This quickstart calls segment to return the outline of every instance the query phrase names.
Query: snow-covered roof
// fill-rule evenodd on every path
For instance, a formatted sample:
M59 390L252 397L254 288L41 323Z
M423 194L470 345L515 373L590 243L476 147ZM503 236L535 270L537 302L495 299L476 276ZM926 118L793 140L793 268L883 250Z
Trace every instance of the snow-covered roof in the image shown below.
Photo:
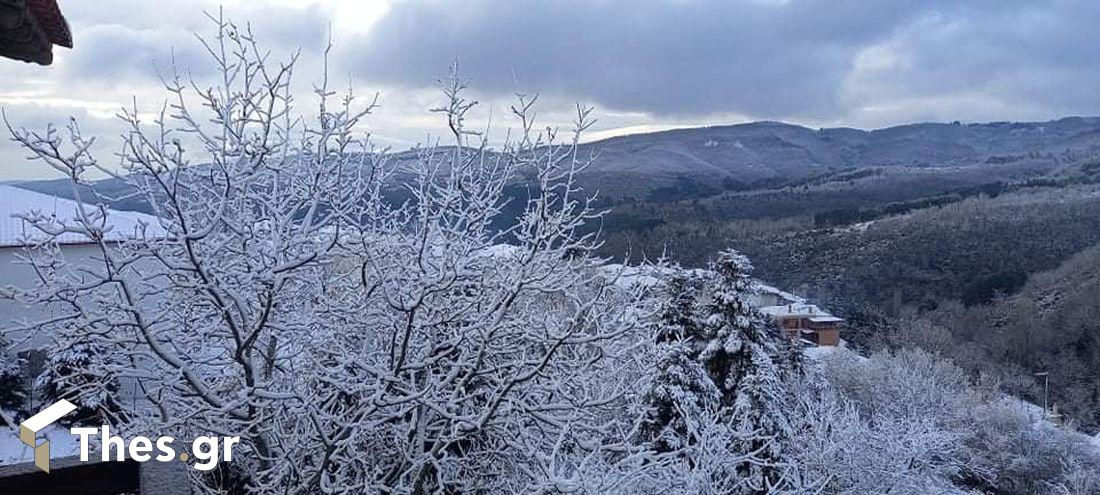
M805 299L797 295L777 288L757 280L758 281L754 281L754 288L760 293L764 293L773 294L785 300L800 303L804 303Z
M488 246L480 251L480 254L490 258L500 258L511 257L519 255L522 252L518 246L501 243Z
M772 316L808 316L812 315L823 316L831 316L828 312L823 310L816 305L803 303L790 304L773 306L765 306L758 309L763 313Z
M844 319L835 316L815 305L804 303L796 303L784 305L768 306L759 308L759 311L766 315L773 317L788 317L792 316L805 317L809 317L809 320L814 323L828 323L843 322Z
M661 280L669 278L678 272L699 276L704 276L709 273L707 270L694 268L690 269L682 269L650 265L632 266L613 263L601 265L600 269L607 275L618 275L616 285L623 288L635 286L654 287L661 283Z
M78 210L78 202L7 185L0 185L0 247L26 246L28 240L45 240L44 234L19 215L41 215L55 219L58 225L74 225ZM144 227L148 235L154 236L163 231L156 217L141 213L107 209L107 240L117 240L133 239ZM74 244L85 243L91 241L85 235L74 232L65 232L56 237L57 242L64 244ZM99 210L86 204L85 208L93 208Z

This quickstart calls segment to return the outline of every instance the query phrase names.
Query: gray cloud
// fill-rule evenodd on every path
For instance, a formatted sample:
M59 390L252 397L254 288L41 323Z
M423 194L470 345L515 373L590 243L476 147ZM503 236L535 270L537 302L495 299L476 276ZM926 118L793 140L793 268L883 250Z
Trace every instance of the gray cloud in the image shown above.
M100 24L78 31L82 45L93 48L74 50L62 66L66 77L83 80L133 82L134 78L155 78L157 67L167 67L173 58L180 67L205 68L208 64L202 63L205 55L189 32L175 29L149 29L141 30L117 24Z
M132 0L111 0L97 3L95 10L84 4L66 13L74 20L77 48L68 53L63 67L67 77L100 81L123 80L132 83L135 78L156 78L157 70L166 71L174 60L178 67L198 72L196 76L206 76L211 69L207 54L195 37L196 32L208 38L213 35L213 25L205 13L217 15L217 8L193 0L177 4L170 15L165 15L165 6L154 7L155 2L136 2ZM323 45L329 21L316 4L294 9L264 9L255 7L239 6L226 10L226 19L237 23L242 30L250 23L256 26L257 37L266 48L284 53L299 48L317 53ZM126 16L103 16L105 12L131 12ZM110 4L115 8L105 8L104 4Z
M157 112L167 97L158 79L158 73L168 74L173 59L183 72L191 75L202 86L211 80L215 68L194 35L213 36L213 25L203 12L217 13L219 0L178 0L171 2L152 2L145 0L99 0L91 1L64 1L60 3L74 31L75 49L57 49L54 66L43 67L0 59L0 107L14 125L40 130L48 123L63 127L70 116L76 117L87 135L97 137L96 149L102 162L111 162L123 126L114 116L123 105L129 107L135 99L141 112ZM329 17L319 2L282 5L261 5L252 0L243 0L224 9L227 17L242 26L252 24L263 47L272 51L273 57L284 60L297 48L303 49L304 76L314 72L329 29ZM5 138L0 141L0 179L27 178L49 174L48 167L25 163L26 152Z
M1090 1L1062 1L1027 4L1018 8L980 12L975 10L956 16L932 13L899 31L883 48L885 54L893 60L879 70L857 75L856 89L867 90L868 96L883 101L965 95L984 98L1035 115L1095 114L1100 112L1100 100L1095 97L1095 87L1100 78L1100 35L1094 25L1100 17L1100 4ZM939 109L928 109L938 114Z
M963 98L975 91L984 92L982 99L1009 102L1026 97L1028 107L1057 112L1096 110L1084 80L1095 80L1100 33L1093 27L1099 9L1094 1L915 1L813 0L529 2L480 0L472 2L404 2L395 4L388 16L347 50L362 78L397 85L425 85L456 57L479 89L500 94L530 88L596 102L606 107L676 117L735 113L751 117L823 121L860 120L862 108L889 105L891 98ZM867 67L876 53L893 57L891 64Z
M963 121L1043 119L1075 114L1100 115L1100 100L1094 92L1100 77L1100 3L1093 0L545 0L400 0L390 4L351 0L175 0L167 3L144 0L62 1L75 33L76 49L59 51L56 65L47 68L2 60L0 105L14 122L35 126L77 115L91 133L101 135L107 161L119 123L110 116L134 98L145 112L158 110L166 97L157 80L155 67L165 68L172 55L204 85L212 70L193 33L210 34L211 25L203 14L225 1L227 17L253 25L261 41L280 59L301 46L304 53L295 77L300 104L311 105L310 85L319 78L320 53L331 24L337 27L331 75L342 85L349 73L363 95L381 89L383 108L369 120L370 130L400 148L439 130L438 118L425 110L439 103L437 91L426 91L457 57L465 75L474 77L474 93L499 120L514 90L543 92L542 123L567 124L572 99L597 104L601 135L623 133L621 128L658 129L673 125L719 124L742 119L778 119L813 125L883 126L924 120ZM8 141L0 142L0 180L34 173L22 161L25 154Z

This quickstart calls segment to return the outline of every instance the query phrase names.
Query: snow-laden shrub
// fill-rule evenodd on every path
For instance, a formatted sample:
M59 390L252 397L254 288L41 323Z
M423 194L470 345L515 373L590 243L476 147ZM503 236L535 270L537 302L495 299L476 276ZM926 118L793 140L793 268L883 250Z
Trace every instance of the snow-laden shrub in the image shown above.
M976 491L1002 493L1091 493L1071 491L1094 482L1087 472L1100 466L1096 449L1082 435L1059 428L1030 414L1024 405L997 392L995 384L974 380L952 363L922 351L882 352L866 358L842 351L822 360L820 381L802 391L796 430L800 432L796 445L798 464L815 479L827 479L825 493L956 493Z
M1100 472L1100 451L1083 435L1061 429L1048 422L1037 419L1013 401L1000 401L988 404L975 410L970 433L965 442L968 454L967 463L968 471L975 474L967 480L976 488L1010 494L1047 493L1094 493L1087 490L1079 491L1075 488L1097 483L1097 478L1086 474Z

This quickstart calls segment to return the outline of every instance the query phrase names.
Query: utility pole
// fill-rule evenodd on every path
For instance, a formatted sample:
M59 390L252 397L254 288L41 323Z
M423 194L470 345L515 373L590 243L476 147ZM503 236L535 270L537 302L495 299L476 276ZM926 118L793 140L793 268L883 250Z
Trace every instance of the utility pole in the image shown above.
M1044 377L1044 395L1043 406L1044 416L1049 416L1048 409L1048 401L1049 379L1049 372L1046 371L1042 372L1038 372L1033 374L1037 377Z

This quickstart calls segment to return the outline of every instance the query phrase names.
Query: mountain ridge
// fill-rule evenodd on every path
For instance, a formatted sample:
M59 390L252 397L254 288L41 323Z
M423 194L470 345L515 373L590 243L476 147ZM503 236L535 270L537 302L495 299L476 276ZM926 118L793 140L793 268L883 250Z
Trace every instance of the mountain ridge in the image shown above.
M944 123L924 122L867 130L848 127L815 128L774 121L678 129L618 136L583 144L585 150L600 151L600 159L590 172L603 172L704 175L711 174L735 175L745 182L771 178L798 178L828 169L896 165L931 166L981 162L995 156L1058 152L1100 147L1100 117L1073 117L1031 122Z
M1066 153L1077 155L1071 161L1100 154L1100 117L1070 117L1053 120L1026 122L947 123L921 122L868 130L846 127L814 128L777 121L765 121L667 130L617 136L581 144L581 153L595 155L598 159L579 177L585 188L615 200L650 197L654 192L671 197L688 197L720 191L795 185L812 178L845 170L876 167L899 167L994 166L1024 159L1041 159L1053 169ZM62 179L18 182L12 185L65 198L72 194ZM126 192L111 179L97 182L95 188L117 198ZM396 161L415 159L415 150L391 153ZM142 204L124 201L114 207L142 211Z

